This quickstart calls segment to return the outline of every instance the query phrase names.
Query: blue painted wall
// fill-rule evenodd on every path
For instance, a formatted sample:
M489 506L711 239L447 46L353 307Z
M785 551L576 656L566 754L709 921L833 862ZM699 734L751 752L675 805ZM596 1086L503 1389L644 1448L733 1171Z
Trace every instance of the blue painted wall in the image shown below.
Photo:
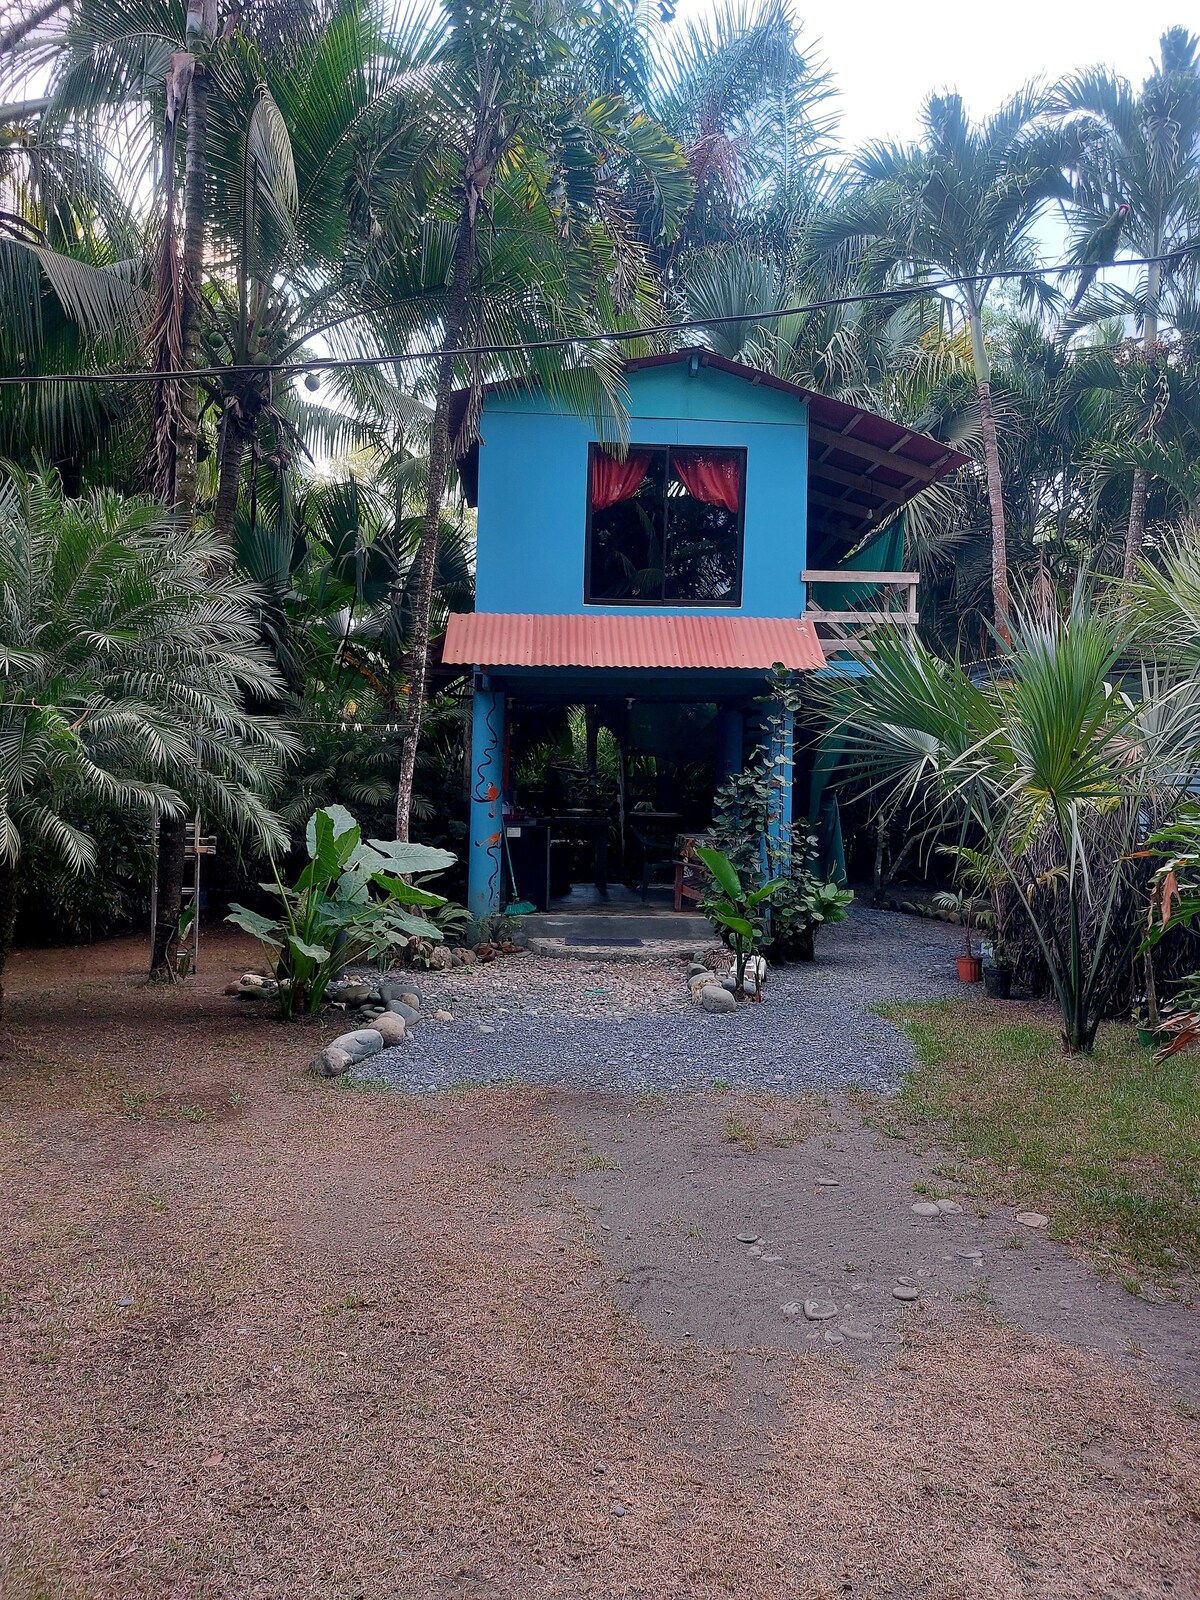
M554 614L608 613L735 614L764 617L797 616L804 608L804 586L799 575L806 565L807 407L794 397L703 366L693 377L686 362L629 373L629 441L642 444L733 446L747 449L742 603L739 608L584 605L588 445L598 437L594 421L563 412L539 392L494 392L486 397L480 431L476 605L479 611Z

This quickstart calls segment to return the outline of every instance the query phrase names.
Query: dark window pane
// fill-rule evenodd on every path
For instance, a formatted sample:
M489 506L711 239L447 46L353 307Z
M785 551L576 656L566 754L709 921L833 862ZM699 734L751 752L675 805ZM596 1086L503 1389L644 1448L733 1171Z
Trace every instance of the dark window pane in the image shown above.
M637 493L601 510L593 510L591 526L591 557L588 590L589 600L659 603L662 597L664 494L666 460L664 452L655 451Z
M739 605L742 544L741 485L742 458L739 452L677 450L671 453L671 473L667 494L667 557L664 584L664 600L681 603Z

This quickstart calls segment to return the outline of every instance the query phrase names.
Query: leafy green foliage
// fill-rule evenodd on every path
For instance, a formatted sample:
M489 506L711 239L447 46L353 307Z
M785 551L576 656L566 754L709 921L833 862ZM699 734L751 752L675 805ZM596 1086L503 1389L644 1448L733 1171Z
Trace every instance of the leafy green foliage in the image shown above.
M718 850L702 846L695 850L696 857L707 869L715 882L717 894L704 900L704 912L714 921L734 952L736 996L745 999L745 974L747 962L762 947L765 931L765 907L780 884L778 880L772 880L753 888L746 887L731 860ZM761 994L757 984L754 993Z
M26 842L35 845L43 871L55 862L71 875L92 872L101 861L101 843L92 825L112 808L148 819L152 805L170 813L194 805L269 849L284 844L284 834L267 800L291 742L267 710L282 684L258 641L252 594L239 576L216 569L211 541L172 523L155 503L105 492L70 500L53 472L31 477L11 470L0 482L0 853L0 867L16 868Z
M812 959L815 934L819 927L843 920L854 893L820 876L815 867L818 839L805 828L774 820L782 804L780 774L772 762L766 745L758 746L744 769L722 784L714 799L713 834L717 847L726 854L746 882L768 877L776 882L764 935L764 949L777 960ZM768 739L779 718L774 712L765 719ZM711 911L707 897L700 903L707 914Z
M1013 906L1037 944L1060 1006L1065 1044L1072 1051L1089 1050L1142 935L1131 907L1141 898L1138 852L1147 816L1168 814L1183 800L1200 759L1200 680L1147 667L1118 683L1118 666L1134 655L1137 625L1127 608L1104 604L1094 585L1082 579L1066 604L1028 600L1012 616L1012 640L986 678L936 656L919 641L886 631L874 638L870 672L834 685L826 698L836 735L858 775L867 777L881 802L903 795L924 805L933 822L974 830L1012 891Z
M435 916L448 905L446 899L408 880L438 873L454 863L451 853L407 841L363 840L358 822L341 806L332 806L313 813L305 833L309 861L292 887L285 886L276 871L273 883L261 885L281 903L274 917L234 904L227 919L260 940L271 951L281 1011L286 1018L319 1010L329 983L350 963L363 959L377 960L414 937L439 943L444 936Z

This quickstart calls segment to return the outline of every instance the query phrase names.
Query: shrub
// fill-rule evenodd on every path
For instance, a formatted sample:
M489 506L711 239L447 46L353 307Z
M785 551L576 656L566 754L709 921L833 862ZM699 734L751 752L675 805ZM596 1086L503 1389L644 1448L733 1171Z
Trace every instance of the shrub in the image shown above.
M439 873L455 861L452 853L405 841L363 840L358 823L344 807L334 806L315 811L305 831L309 862L291 888L284 886L276 870L274 882L262 887L281 901L280 913L273 918L236 904L226 919L258 938L271 952L281 1012L286 1017L318 1010L329 984L348 964L364 958L379 960L414 937L440 943L443 933L429 914L447 906L445 898L408 881L409 876Z

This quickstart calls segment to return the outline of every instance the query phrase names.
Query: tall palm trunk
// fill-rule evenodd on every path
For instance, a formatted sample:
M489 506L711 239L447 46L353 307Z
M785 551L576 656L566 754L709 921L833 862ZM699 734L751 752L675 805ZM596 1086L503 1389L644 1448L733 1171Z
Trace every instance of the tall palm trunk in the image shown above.
M33 33L44 23L66 8L67 0L49 0L13 23L7 28L0 32L0 54L5 53Z
M234 522L239 494L241 469L248 441L247 435L242 425L227 415L219 448L218 483L213 512L213 527L216 538L228 549L232 545Z
M968 311L992 533L992 585L994 624L1003 643L1012 643L1007 621L1010 605L1007 565L1006 530L998 441L990 384L990 366L983 334L980 309L972 297L968 303Z
M197 61L187 96L180 334L181 366L185 374L199 366L204 258L206 169L207 165L208 97L207 71L203 61ZM175 507L180 520L190 520L194 512L197 485L199 432L199 386L196 380L185 376L180 383L180 424L177 435Z
M1147 469L1135 466L1133 477L1123 565L1123 582L1130 583L1136 577L1145 535L1146 510L1151 478ZM1151 358L1158 340L1158 304L1161 287L1161 263L1153 261L1148 270L1147 287L1147 308L1143 332L1143 355L1148 362ZM1157 255L1161 246L1156 243L1153 252Z
M180 356L179 419L175 437L174 488L175 513L181 522L190 522L194 514L197 487L199 436L199 385L189 374L199 365L204 261L206 167L208 127L208 91L206 51L215 30L215 3L205 0L199 41L201 52L194 67L187 94L180 334ZM157 913L153 932L150 977L171 981L175 978L174 949L181 914L186 835L184 818L164 818L160 830L157 869Z
M407 708L398 775L395 826L397 840L408 840L416 759L425 710L428 672L428 639L442 506L451 466L452 444L449 432L449 405L454 373L454 351L459 347L468 319L477 248L476 217L477 199L467 190L456 239L442 348L437 370L435 400L430 432L426 505L412 573L413 639L410 661Z

